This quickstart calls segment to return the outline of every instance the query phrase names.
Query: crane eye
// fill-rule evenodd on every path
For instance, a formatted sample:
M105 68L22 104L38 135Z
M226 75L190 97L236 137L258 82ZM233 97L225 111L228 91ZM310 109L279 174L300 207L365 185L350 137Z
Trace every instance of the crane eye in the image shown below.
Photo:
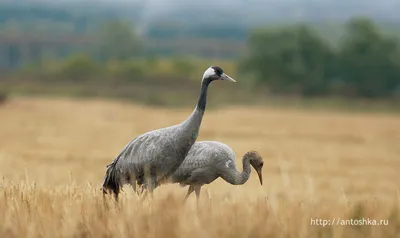
M259 166L262 167L263 167L263 164L265 163L261 162L260 162Z

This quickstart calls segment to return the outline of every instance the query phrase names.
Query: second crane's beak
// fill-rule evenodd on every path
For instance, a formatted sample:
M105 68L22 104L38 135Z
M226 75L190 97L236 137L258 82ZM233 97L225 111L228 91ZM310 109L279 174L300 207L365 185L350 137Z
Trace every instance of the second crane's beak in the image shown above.
M258 168L256 171L258 175L260 182L261 185L263 185L262 173L261 168Z
M221 80L225 80L233 82L236 82L236 80L235 80L226 74L224 72L221 76Z

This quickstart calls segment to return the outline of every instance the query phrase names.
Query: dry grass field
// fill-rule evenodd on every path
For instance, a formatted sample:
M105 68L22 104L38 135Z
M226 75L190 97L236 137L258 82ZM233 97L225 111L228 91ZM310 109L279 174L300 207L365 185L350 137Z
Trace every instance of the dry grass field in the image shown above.
M260 185L253 169L250 180L242 186L232 186L219 179L215 183L203 187L198 211L194 194L185 205L182 201L187 189L174 185L167 185L155 190L154 199L139 200L129 187L124 188L119 209L109 198L104 204L100 189L106 165L111 162L127 142L137 135L150 130L179 123L191 113L192 108L180 109L153 108L113 101L31 98L18 97L0 107L0 237L202 237L301 237L305 238L322 237L400 237L400 178L397 174L400 169L400 119L399 115L358 113L320 112L290 109L232 107L206 112L202 125L199 140L216 140L229 144L234 150L239 160L247 150L257 150L263 156L265 163L263 170L264 184ZM353 224L336 223L338 219L384 219L388 225L361 224L353 220ZM335 219L335 224L313 225L311 219ZM242 170L240 160L237 165Z

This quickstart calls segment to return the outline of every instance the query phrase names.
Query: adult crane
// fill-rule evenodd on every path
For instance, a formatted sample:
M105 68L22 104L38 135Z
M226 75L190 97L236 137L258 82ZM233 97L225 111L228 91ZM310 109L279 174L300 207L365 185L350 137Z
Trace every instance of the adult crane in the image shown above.
M195 142L198 136L199 130L206 107L207 91L209 84L216 80L223 80L235 82L235 80L223 72L221 68L217 66L211 66L204 72L201 83L201 89L197 104L193 112L186 120L179 124L172 126L151 131L138 136L128 143L119 154L107 168L102 188L104 195L110 190L114 195L117 202L118 200L118 195L122 186L130 183L136 192L136 183L141 184L146 183L151 194L157 183L169 177L182 163L191 147Z
M239 172L236 168L236 156L232 149L227 145L223 143L215 141L199 141L193 145L184 161L169 179L157 185L158 186L164 183L179 183L182 187L189 185L188 191L185 198L185 201L193 191L196 193L197 201L199 199L201 187L206 184L209 184L220 177L227 182L233 185L243 185L249 178L251 171L250 165L254 168L258 175L261 186L262 184L262 168L264 163L262 158L258 152L252 151L245 153L242 159L243 171ZM143 184L141 193L147 189L147 185Z

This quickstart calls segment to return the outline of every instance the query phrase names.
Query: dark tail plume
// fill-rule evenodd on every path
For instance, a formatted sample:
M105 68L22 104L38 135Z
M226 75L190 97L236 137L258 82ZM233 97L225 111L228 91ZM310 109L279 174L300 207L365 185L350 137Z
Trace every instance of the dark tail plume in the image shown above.
M120 183L120 177L117 172L115 168L116 159L115 161L107 166L107 169L102 189L104 195L109 193L107 192L110 191L114 194L116 201L118 201L118 196L121 188Z

